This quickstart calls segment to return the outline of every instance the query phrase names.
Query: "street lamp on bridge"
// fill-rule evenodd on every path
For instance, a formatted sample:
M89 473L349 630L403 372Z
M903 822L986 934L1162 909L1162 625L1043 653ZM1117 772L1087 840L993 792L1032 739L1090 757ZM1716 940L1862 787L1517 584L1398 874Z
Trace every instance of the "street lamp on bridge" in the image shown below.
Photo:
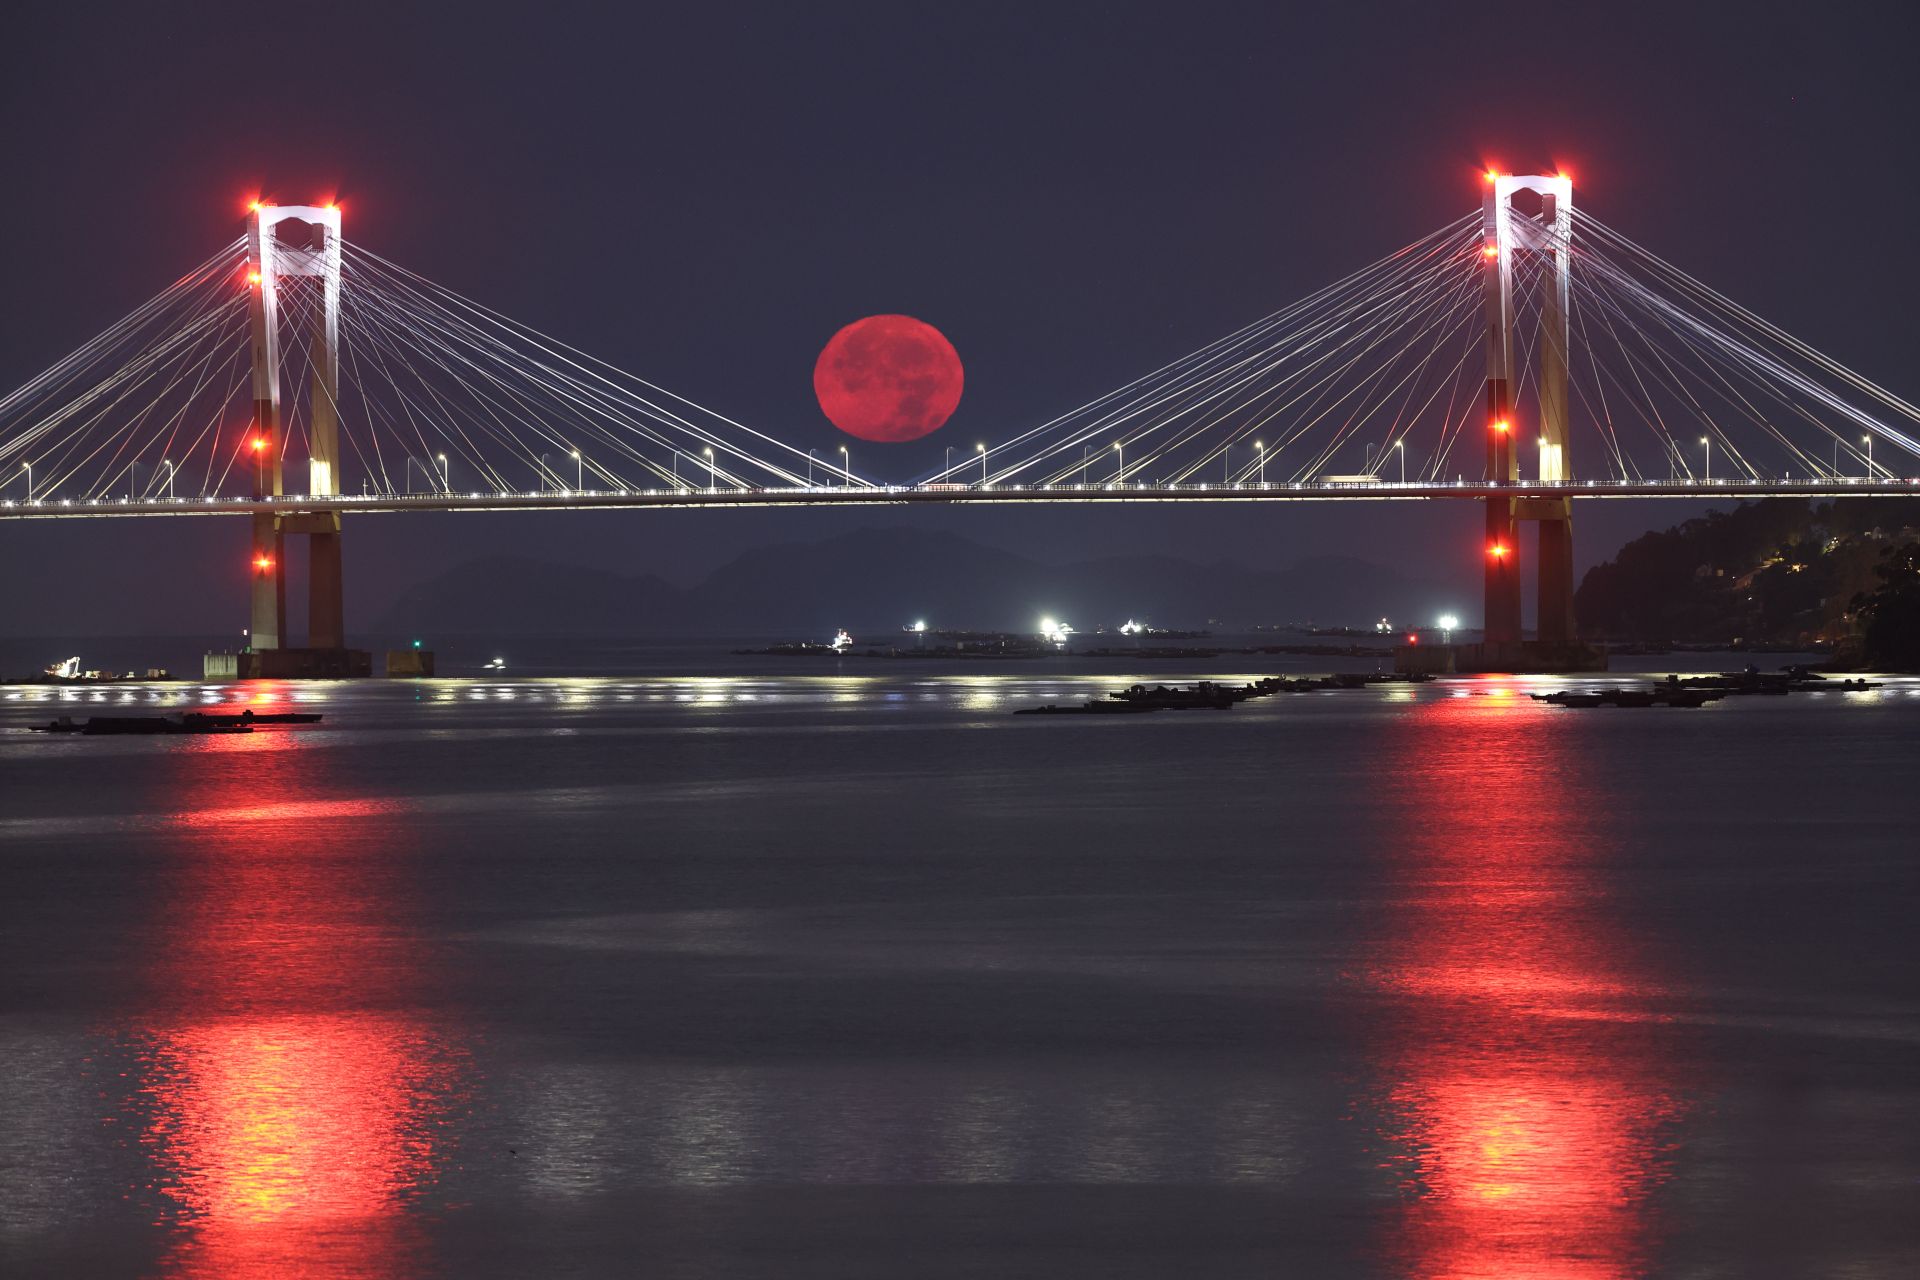
M23 461L23 466L26 476L26 500L30 505L33 500L33 484L32 465L31 461Z
M450 492L450 482L449 463L447 455L443 452L435 455L440 468L443 491Z
M576 492L583 490L583 473L584 465L582 455L579 449L570 451L570 456L576 463Z
M1264 474L1265 451L1264 444L1256 439L1254 446L1257 455L1258 475L1258 481L1263 487L1265 483Z
M850 456L848 447L843 444L839 446L839 451L842 455L843 487L850 487L852 478L850 472Z
M1118 465L1116 473L1116 483L1123 482L1124 478L1124 450L1122 441L1115 441L1114 448L1118 455Z
M988 456L989 450L982 441L976 445L976 451L980 458L982 467L982 487L986 488L988 484Z
M1703 479L1710 484L1711 479L1711 438L1704 436L1699 440L1705 449L1705 466Z
M709 467L709 492L717 491L716 466L712 447L704 447L703 452Z
M169 460L163 459L161 465L166 468L166 478L167 496L170 501L174 498L174 464Z
M1404 439L1399 439L1394 442L1394 447L1399 457L1399 482L1402 486L1406 484Z
M1869 435L1862 435L1862 441L1866 451L1868 478L1872 478L1874 474L1873 451L1873 438Z

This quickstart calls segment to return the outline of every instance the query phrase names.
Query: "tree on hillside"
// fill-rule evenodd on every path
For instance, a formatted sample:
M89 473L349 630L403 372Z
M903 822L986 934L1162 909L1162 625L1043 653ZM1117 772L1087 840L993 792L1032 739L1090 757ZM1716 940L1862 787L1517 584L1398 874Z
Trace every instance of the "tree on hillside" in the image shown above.
M1920 543L1909 542L1887 548L1874 572L1882 583L1877 589L1854 596L1850 610L1862 627L1862 656L1866 665L1877 670L1920 671Z

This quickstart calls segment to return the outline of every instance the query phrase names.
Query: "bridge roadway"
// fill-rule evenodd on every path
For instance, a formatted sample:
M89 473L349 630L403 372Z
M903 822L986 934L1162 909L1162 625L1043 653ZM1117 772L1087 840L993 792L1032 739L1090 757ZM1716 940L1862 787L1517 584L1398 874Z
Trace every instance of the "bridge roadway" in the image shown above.
M863 484L777 488L669 488L506 493L496 492L253 497L120 497L85 499L45 498L0 500L0 518L75 518L252 514L258 512L391 512L815 506L940 505L1051 503L1475 500L1496 497L1559 499L1920 496L1920 479L1833 477L1803 480L1577 481L1557 484L1468 482L1103 484L953 486L934 484L895 486Z

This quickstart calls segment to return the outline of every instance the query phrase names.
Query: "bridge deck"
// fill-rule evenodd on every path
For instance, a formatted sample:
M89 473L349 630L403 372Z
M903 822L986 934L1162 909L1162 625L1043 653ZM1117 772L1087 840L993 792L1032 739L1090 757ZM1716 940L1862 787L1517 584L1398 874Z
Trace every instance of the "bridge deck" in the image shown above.
M1378 501L1472 500L1496 496L1551 499L1831 497L1854 496L1920 496L1920 478L1837 478L1802 480L1585 481L1561 484L1457 482L1163 485L1119 484L972 487L851 485L809 487L450 493L313 496L65 499L0 500L0 518L67 518L123 516L237 515L266 511L410 512L874 505L1070 504L1153 502Z

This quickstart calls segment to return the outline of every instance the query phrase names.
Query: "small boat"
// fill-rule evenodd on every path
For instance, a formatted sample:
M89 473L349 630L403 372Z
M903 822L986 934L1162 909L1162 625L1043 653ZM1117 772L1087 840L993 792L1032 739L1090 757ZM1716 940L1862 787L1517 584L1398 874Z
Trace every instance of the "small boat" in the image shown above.
M1151 713L1165 708L1158 704L1124 701L1099 701L1095 700L1080 706L1048 704L1036 707L1015 709L1014 715L1118 715Z
M324 718L321 713L276 712L270 713L257 713L249 708L237 714L194 712L185 714L180 718L189 727L235 725L248 725L252 726L308 724L318 723Z
M102 736L251 733L254 726L234 718L229 722L193 724L186 720L154 716L96 716L81 722L64 716L43 726L30 726L34 732Z

